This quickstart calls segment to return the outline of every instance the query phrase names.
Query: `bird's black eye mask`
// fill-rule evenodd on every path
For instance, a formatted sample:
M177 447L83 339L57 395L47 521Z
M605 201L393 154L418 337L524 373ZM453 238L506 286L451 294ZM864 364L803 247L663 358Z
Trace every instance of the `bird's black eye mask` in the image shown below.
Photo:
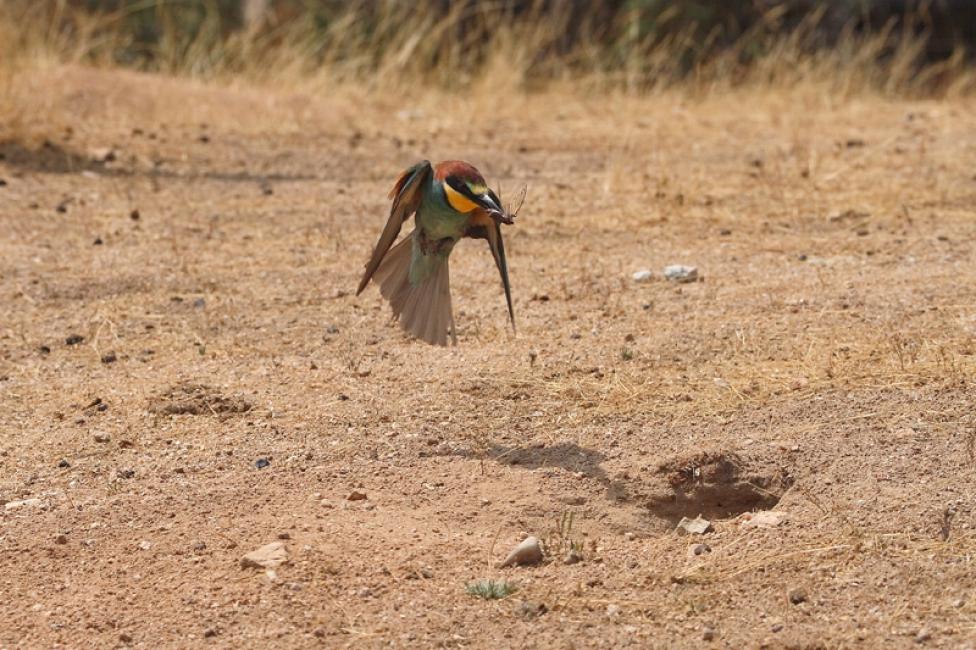
M451 188L472 201L480 205L481 201L479 196L475 194L465 182L456 176L449 176L444 180Z

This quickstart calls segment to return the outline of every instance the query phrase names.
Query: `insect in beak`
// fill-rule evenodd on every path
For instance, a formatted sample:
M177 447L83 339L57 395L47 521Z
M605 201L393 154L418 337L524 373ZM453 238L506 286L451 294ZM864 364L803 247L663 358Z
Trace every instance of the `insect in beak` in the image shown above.
M487 205L483 205L490 216L499 223L513 224L516 217L524 202L527 191L527 187L523 186L518 199L518 206L513 210L502 207L498 195L491 191L488 192L493 200L493 208Z

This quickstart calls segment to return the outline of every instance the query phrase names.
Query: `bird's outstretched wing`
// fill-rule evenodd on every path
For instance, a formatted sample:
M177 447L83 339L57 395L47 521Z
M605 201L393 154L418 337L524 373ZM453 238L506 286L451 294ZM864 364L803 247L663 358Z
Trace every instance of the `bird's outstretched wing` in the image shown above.
M358 295L364 290L389 249L396 239L405 220L418 209L422 200L423 192L432 174L432 167L429 161L425 160L409 168L401 174L389 195L393 202L388 220L368 262L356 293Z
M513 332L516 328L506 257L500 225L496 220L491 218L482 210L481 214L475 215L471 220L471 225L465 233L467 237L486 239L501 277Z

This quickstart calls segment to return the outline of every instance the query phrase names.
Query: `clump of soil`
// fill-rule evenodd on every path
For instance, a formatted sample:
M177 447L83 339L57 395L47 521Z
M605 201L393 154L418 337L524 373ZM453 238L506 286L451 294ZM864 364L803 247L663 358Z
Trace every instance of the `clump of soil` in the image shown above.
M254 404L239 396L227 397L205 384L181 383L173 386L161 394L150 399L148 410L152 413L160 415L218 415L236 413L244 413L250 411Z

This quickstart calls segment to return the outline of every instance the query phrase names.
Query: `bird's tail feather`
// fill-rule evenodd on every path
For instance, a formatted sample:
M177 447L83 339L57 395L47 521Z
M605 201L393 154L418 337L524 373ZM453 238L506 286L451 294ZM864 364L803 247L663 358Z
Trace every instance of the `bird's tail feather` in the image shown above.
M452 342L456 344L456 338L451 299L448 259L444 259L426 279L417 285L412 284L409 277L412 258L413 233L410 234L388 251L375 273L374 280L379 284L381 293L391 304L394 316L399 322L402 328L416 337L429 343L443 346L447 344L447 335L450 330Z

